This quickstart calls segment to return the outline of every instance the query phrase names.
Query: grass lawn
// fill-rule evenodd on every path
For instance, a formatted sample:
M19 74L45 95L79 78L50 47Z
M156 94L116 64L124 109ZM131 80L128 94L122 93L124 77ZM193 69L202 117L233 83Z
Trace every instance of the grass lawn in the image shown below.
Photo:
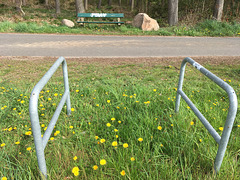
M64 107L50 139L45 150L49 179L169 179L240 179L239 151L240 145L240 125L239 114L237 114L225 156L218 177L214 173L213 166L218 147L217 144L198 119L182 99L179 114L174 113L175 99L180 65L183 58L177 58L103 59L99 58L95 59L67 59L69 76L72 110L72 115L68 117ZM30 93L34 86L57 59L49 58L8 58L0 57L0 64L0 146L0 177L6 177L10 179L40 179L28 108ZM187 64L183 89L220 135L226 119L229 104L227 94L220 88L191 66ZM39 112L42 135L46 129L60 99L64 91L64 86L60 67L40 94L39 101ZM192 58L196 61L225 81L233 87L238 97L240 92L240 57L221 57L215 58L210 57L206 58Z

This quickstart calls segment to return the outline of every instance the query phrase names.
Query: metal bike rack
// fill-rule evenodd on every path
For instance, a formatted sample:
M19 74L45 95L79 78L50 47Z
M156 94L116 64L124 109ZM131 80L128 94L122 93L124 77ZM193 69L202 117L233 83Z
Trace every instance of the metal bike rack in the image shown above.
M232 129L234 121L236 116L238 104L237 99L237 97L235 92L231 86L209 71L189 57L186 57L182 62L181 66L179 79L177 92L175 108L175 112L179 112L180 100L181 96L203 124L219 145L214 165L215 172L218 173L220 169L226 149ZM187 62L191 64L193 66L203 74L213 81L224 90L227 92L229 99L229 107L227 117L222 135L221 137L206 119L192 102L182 90L184 75L186 64Z
M38 161L38 165L43 177L47 178L47 171L44 150L50 137L56 123L60 114L65 103L66 101L67 109L67 115L71 115L71 110L70 95L68 79L67 65L66 60L62 57L60 57L47 72L42 78L36 85L33 89L31 95L29 103L29 110L31 122L32 130L36 152L37 157ZM48 126L48 127L43 136L43 139L41 136L41 130L39 121L38 108L38 100L40 92L47 83L52 76L62 63L63 75L65 91L60 101Z

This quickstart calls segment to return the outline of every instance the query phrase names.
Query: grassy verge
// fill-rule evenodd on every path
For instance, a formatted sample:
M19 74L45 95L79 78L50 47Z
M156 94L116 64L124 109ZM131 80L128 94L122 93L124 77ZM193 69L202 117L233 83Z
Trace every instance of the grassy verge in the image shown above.
M0 32L4 32L31 33L52 33L75 34L86 34L109 35L148 35L171 36L236 36L240 37L240 24L236 23L218 22L210 20L205 21L192 26L181 25L173 27L162 27L157 31L148 31L150 32L143 31L137 28L135 28L130 25L123 25L119 27L117 25L111 26L113 25L90 25L80 26L78 25L73 28L69 28L65 26L59 25L52 25L46 22L42 22L41 24L34 22L23 22L15 23L7 21L0 22Z
M162 59L96 60L89 59L75 60L68 60L68 67L71 93L72 115L67 117L64 110L61 114L45 151L48 169L49 179L177 179L234 179L240 176L239 156L240 138L239 115L237 115L225 157L218 178L213 174L213 165L217 150L217 144L186 104L182 100L179 114L174 114L174 107L180 62L173 59ZM54 61L43 59L36 59L32 61L19 59L15 60L1 58L0 63L1 86L0 91L0 114L1 118L0 149L0 177L4 177L16 179L40 179L39 175L30 122L28 108L29 95L35 84L51 65ZM227 94L189 65L186 70L184 89L186 93L203 113L220 135L227 114L228 104ZM64 87L62 80L61 70L59 69L41 93L39 100L39 115L43 134L60 98ZM231 61L224 57L221 61L205 59L201 61L205 67L229 83L235 90L238 96L240 91L239 77L240 59L236 58ZM102 159L106 160L107 164L103 165ZM73 172L74 166L77 171Z

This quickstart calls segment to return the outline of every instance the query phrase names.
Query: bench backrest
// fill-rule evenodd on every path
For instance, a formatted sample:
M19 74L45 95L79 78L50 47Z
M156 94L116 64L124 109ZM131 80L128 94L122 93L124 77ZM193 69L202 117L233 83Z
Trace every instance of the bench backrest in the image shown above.
M78 17L100 17L98 18L102 17L100 18L104 17L119 18L123 18L124 16L124 14L122 13L78 13Z

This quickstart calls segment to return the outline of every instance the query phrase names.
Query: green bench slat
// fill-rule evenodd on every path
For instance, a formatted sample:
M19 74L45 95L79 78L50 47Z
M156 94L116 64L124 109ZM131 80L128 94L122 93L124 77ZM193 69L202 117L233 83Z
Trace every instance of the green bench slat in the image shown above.
M79 21L76 23L93 23L106 24L120 24L118 23L123 24L125 23L123 22L109 22L95 21Z
M124 16L124 14L122 13L78 13L78 17L91 17L102 18L106 17L111 18L123 18Z

